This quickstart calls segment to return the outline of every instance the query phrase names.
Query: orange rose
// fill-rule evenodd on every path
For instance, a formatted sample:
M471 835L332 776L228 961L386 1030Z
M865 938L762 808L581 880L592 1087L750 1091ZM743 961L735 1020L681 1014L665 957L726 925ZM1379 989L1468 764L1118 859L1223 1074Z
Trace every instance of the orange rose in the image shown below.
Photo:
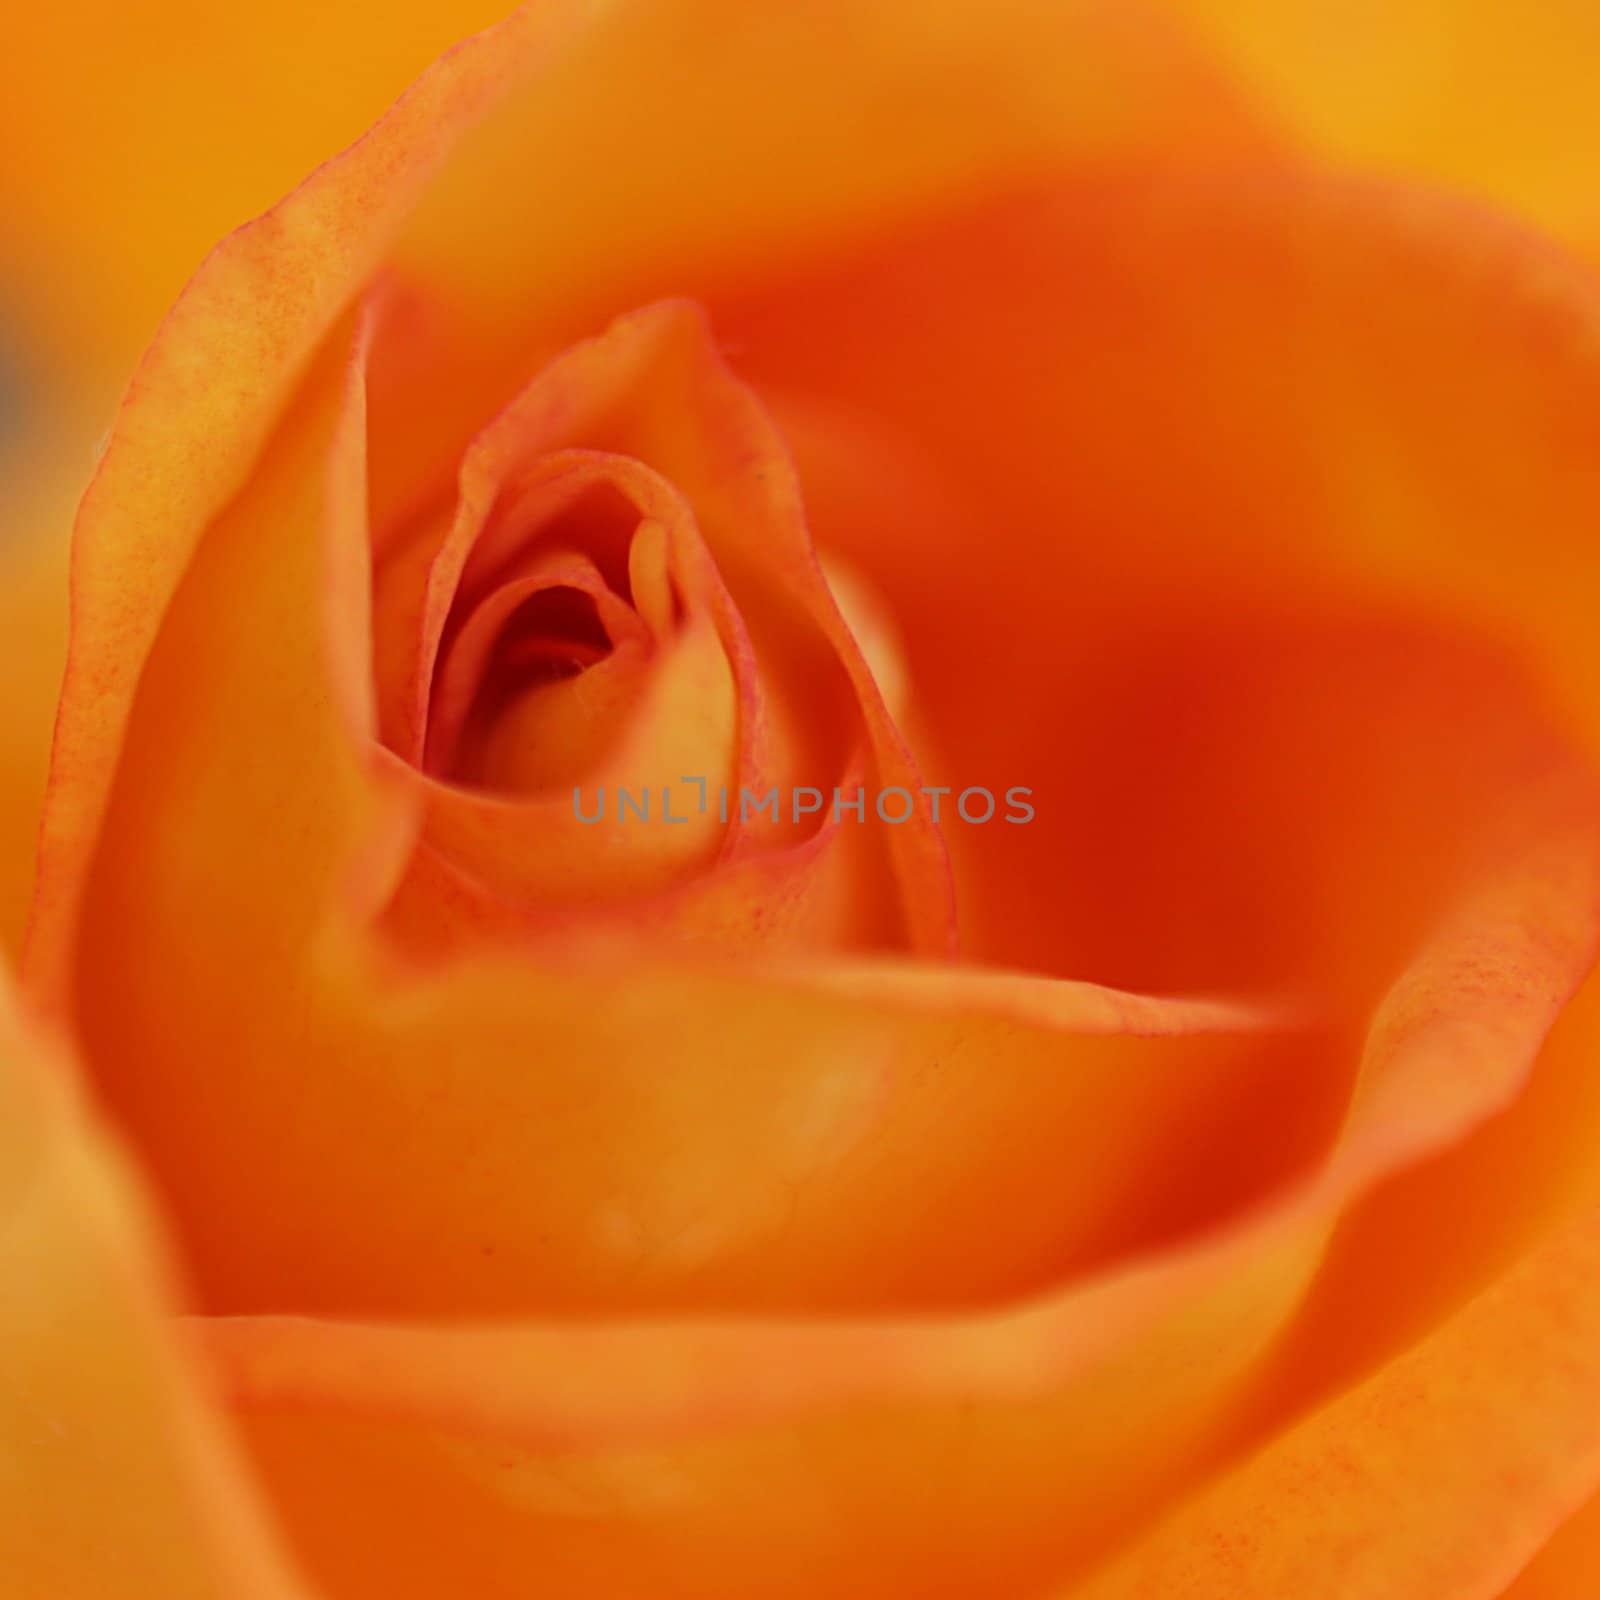
M83 1341L53 1364L27 1317L7 1331L46 1398L108 1370L118 1448L79 1474L29 1417L5 1418L32 1489L0 1536L23 1595L623 1596L1578 1597L1600 1481L1600 1087L1589 1069L1600 898L1600 655L1592 641L1600 297L1589 269L1459 201L1314 170L1289 156L1162 20L1120 3L747 7L720 0L542 0L446 55L362 141L212 253L166 321L130 388L76 525L71 652L57 720L24 982L152 1179L193 1291L173 1358L155 1293L124 1265L104 1345L88 1341L82 1290L44 1285L37 1304ZM72 1181L46 1198L85 1260L124 1262L130 1224ZM77 1118L32 1065L14 1074L27 1116L79 1151ZM138 1548L115 1494L135 1458L153 1463ZM147 1531L186 1526L193 1565L165 1573Z

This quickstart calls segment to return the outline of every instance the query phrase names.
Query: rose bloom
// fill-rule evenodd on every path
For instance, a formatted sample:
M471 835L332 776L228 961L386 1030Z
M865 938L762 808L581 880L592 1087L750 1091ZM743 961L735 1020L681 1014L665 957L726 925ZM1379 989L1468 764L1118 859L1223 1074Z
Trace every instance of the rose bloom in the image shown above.
M1317 163L1162 14L1107 0L902 5L540 0L445 55L366 136L207 257L138 366L77 516L71 624L19 991L0 1008L0 1589L19 1600L520 1600L527 1596L1065 1600L1583 1600L1600 1561L1600 1086L1593 964L1600 921L1600 287L1589 264L1476 201Z

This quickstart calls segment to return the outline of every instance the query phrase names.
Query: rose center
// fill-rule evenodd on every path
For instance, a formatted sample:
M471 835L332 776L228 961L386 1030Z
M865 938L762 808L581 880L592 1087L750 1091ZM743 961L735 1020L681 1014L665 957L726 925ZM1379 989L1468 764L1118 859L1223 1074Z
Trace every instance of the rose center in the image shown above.
M659 543L636 507L614 491L589 492L570 504L550 505L546 497L534 494L481 543L464 572L439 645L424 764L434 775L473 787L525 794L578 780L601 760L619 736L672 618L670 611L651 617L648 596L664 586ZM646 593L643 613L635 604L635 579Z

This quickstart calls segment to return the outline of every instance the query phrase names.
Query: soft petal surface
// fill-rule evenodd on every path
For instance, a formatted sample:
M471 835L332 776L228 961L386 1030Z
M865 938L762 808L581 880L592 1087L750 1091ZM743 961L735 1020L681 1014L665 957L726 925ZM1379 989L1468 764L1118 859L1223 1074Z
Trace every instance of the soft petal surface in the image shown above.
M1127 172L996 202L712 305L712 314L792 442L818 543L842 550L873 582L901 624L908 676L940 781L1031 784L1039 819L1029 827L958 830L951 838L969 953L1144 989L1313 984L1361 1005L1379 990L1475 860L1482 832L1552 750L1577 737L1600 749L1600 652L1594 647L1591 531L1600 509L1595 417L1600 414L1600 305L1587 269L1539 241L1434 196L1301 174L1219 181ZM951 649L948 618L962 617L961 649Z
M1582 1600L1592 1590L1594 1574L1600 1570L1600 1494L1594 1496L1562 1525L1542 1547L1499 1600Z
M1562 882L1512 868L1490 905L1474 905L1397 986L1367 1043L1366 1070L1342 1137L1325 1165L1240 1222L1012 1310L944 1319L382 1328L290 1319L222 1319L206 1335L307 1563L343 1594L426 1594L429 1575L464 1572L485 1596L512 1595L537 1576L557 1595L640 1584L668 1594L939 1594L955 1575L1005 1593L1090 1564L1201 1475L1262 1436L1254 1395L1342 1212L1463 1139L1470 1143L1525 1086L1552 1018L1593 956L1593 862L1585 892L1563 903ZM1587 1396L1592 1288L1582 1238L1524 1266L1488 1292L1504 1309L1504 1340L1471 1350L1489 1373L1564 1328L1571 1357L1517 1396L1548 1454L1547 1473L1507 1506L1491 1556L1513 1564L1530 1529L1547 1528L1584 1481L1592 1441L1570 1404ZM1453 1396L1460 1387L1450 1325L1406 1362ZM1484 1483L1523 1472L1529 1435L1491 1431L1480 1464ZM1113 1027L1162 1026L1161 1009L1108 995L1093 1004ZM1553 946L1527 941L1525 917L1543 929L1566 929ZM893 974L867 973L829 986L895 985ZM429 1505L426 1542L376 1530L415 1527ZM1039 992L1012 980L1013 1007ZM330 1483L347 1484L333 1516Z
M1135 0L942 0L934 5L827 0L805 7L751 7L734 0L616 0L591 9L591 24L533 93L516 97L472 139L407 231L400 257L432 282L451 286L472 323L501 335L528 321L592 315L596 302L641 300L636 281L690 280L782 263L826 245L1033 175L1136 155L1181 166L1262 153L1270 138L1252 109L1164 7Z
M131 358L202 253L226 231L273 202L317 162L361 132L434 55L506 14L506 0L410 0L377 8L358 0L292 0L268 13L217 9L194 0L150 0L135 13L105 0L73 0L18 17L0 76L0 251L21 304L46 321L53 348L85 367ZM1210 136L1215 123L1240 121L1204 60L1156 9L1091 3L856 7L831 4L763 17L728 0L614 2L588 6L610 39L590 71L611 74L627 93L584 99L581 79L547 109L559 164L592 148L671 163L705 130L738 113L782 122L834 88L828 79L855 46L870 73L903 73L903 86L873 127L907 149L927 140L935 100L947 107L938 159L964 150L998 111L1010 139L1030 120L1043 132L1148 123L1175 138ZM1142 85L1141 101L1111 94L1088 62L1109 62ZM1021 110L999 88L1021 63L1037 87ZM472 230L491 251L512 218L499 205ZM818 126L859 166L863 149L817 114ZM559 194L572 172L563 166L546 180ZM726 160L740 162L740 140L727 140ZM842 101L869 75L837 85ZM745 86L762 81L770 92L754 97ZM970 61L972 82L951 64ZM548 149L534 167L550 170Z
M541 7L459 47L414 85L393 111L337 164L322 169L279 206L217 247L167 318L134 379L80 512L74 539L71 642L40 850L39 885L28 960L44 994L56 987L73 930L76 897L99 820L133 689L169 599L209 522L239 489L313 350L378 264L396 226L442 158L451 132L467 123L574 23L568 7Z
M0 1004L0 1369L0 1565L7 1593L25 1600L312 1600L283 1557L243 1477L234 1441L223 1434L192 1358L192 1335L171 1317L173 1305L143 1198L121 1159L77 1105L65 1063L22 1031L6 981Z
M1600 1481L1600 1216L1591 1205L1452 1321L1369 1380L1281 1437L1090 1584L1061 1592L1088 1600L1273 1600L1285 1595L1331 1600L1357 1595L1494 1596Z

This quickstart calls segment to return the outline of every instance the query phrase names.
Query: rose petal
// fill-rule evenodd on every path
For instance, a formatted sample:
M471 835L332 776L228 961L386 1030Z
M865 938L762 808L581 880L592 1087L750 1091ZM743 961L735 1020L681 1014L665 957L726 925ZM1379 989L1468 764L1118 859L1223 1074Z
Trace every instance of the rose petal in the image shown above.
M517 98L470 142L406 234L399 257L429 282L446 286L478 329L506 341L516 328L567 338L616 310L758 265L781 265L826 244L989 191L1008 180L1139 152L1163 161L1208 162L1272 148L1255 112L1163 8L1133 0L955 0L931 11L908 0L870 6L838 0L802 8L750 7L733 0L627 0L595 10L582 37L532 94Z
M137 733L86 917L80 1003L100 1086L159 1168L212 1305L455 1312L558 1307L949 1302L1028 1285L1228 1207L1315 1150L1337 1109L1343 1081L1320 1044L1295 1036L1085 1037L1073 1011L1081 990L1035 979L1034 989L1063 997L1061 1021L988 1016L957 975L946 976L947 1012L901 999L647 965L623 951L533 948L489 967L381 974L330 930L253 918L194 941L180 915L188 896L218 879L246 835L155 839L143 819L169 810L194 814L162 777L174 767ZM1270 1097L1281 1105L1280 1143L1264 1147L1247 1134L1249 1113ZM229 1070L194 1081L195 1056L229 1061ZM165 1001L174 982L191 998L180 1015ZM930 1205L950 1211L946 1228L925 1227ZM158 693L167 669L159 653L147 683ZM261 991L293 995L292 1005L262 1006ZM1194 1105L1206 1106L1205 1137L1195 1140Z
M207 1335L306 1560L356 1593L395 1593L450 1564L486 1596L511 1595L536 1575L556 1594L652 1585L699 1594L916 1593L961 1574L998 1592L1025 1592L1105 1555L1202 1478L1283 1429L1286 1411L1260 1416L1255 1395L1335 1224L1359 1198L1483 1131L1522 1087L1551 1022L1593 957L1596 910L1592 835L1582 881L1518 855L1396 987L1369 1040L1363 1090L1329 1162L1266 1205L1214 1233L1012 1310L924 1320L734 1321L458 1328L378 1327L271 1318L217 1321ZM1473 1541L1462 1541L1449 1497L1391 1541L1397 1488L1377 1479L1365 1513L1356 1496L1330 1502L1332 1515L1383 1517L1386 1537L1350 1546L1361 1560L1391 1550L1402 1578L1478 1554L1506 1577L1600 1468L1593 1402L1594 1231L1585 1224L1502 1279L1484 1298L1323 1414L1285 1436L1286 1465L1322 1460L1323 1428L1405 1472L1408 1458L1386 1446L1410 1396L1440 1397L1417 1447L1457 1457L1452 1483L1502 1498ZM1262 1557L1300 1561L1317 1530L1284 1520L1281 1541L1251 1512L1295 1501L1274 1476L1270 1496L1247 1493L1267 1466L1223 1481L1215 1524L1252 1533ZM1112 1029L1164 1026L1163 1005L1105 996L1094 1008ZM1033 1007L1066 997L1060 987L1010 979L985 990L983 1001ZM826 981L885 999L899 988L927 991L928 974L878 973ZM1157 1532L1149 1558L1172 1593L1195 1545ZM331 1483L357 1485L331 1514ZM1461 1404L1466 1373L1481 1395ZM1399 1583L1395 1593L1452 1592Z
M459 513L437 541L407 540L395 576L379 575L380 679L394 708L388 742L402 753L419 747L436 644L466 572L520 532L522 519L495 507L506 498L515 506L543 468L582 452L564 472L611 484L669 530L685 594L715 622L732 668L738 711L738 761L684 740L705 722L715 742L721 722L694 709L707 692L698 676L644 723L636 758L611 777L652 790L695 781L733 796L725 858L741 855L742 789L761 797L778 777L785 798L799 782L827 797L849 777L844 761L862 759L872 793L894 786L914 796L922 781L816 561L783 445L754 400L727 372L695 307L668 303L629 315L552 362L473 446L464 462ZM694 861L705 830L586 828L567 799L515 806L484 797L430 790L426 841L492 893L509 902L546 888L606 891L633 882L640 891L658 890ZM936 954L950 947L952 918L943 843L925 806L901 826L863 829L857 844L886 847L895 885L887 910L870 904L866 920L830 930L832 944L872 943L872 935ZM703 924L697 893L717 893L708 883L677 898ZM753 905L744 920L759 929L765 921Z
M1096 1581L1062 1591L1085 1600L1265 1600L1291 1594L1311 1600L1341 1600L1354 1594L1497 1595L1562 1520L1600 1484L1600 1215L1591 1204L1582 1215L1429 1339L1283 1436L1176 1516Z
M1163 991L1305 984L1368 1004L1472 863L1478 833L1552 748L1600 725L1600 663L1590 613L1600 315L1589 275L1548 248L1443 202L1304 173L1214 182L1123 172L983 206L713 302L712 314L794 445L818 540L861 567L902 625L909 679L939 782L1032 787L1033 824L952 830L967 950L1004 963Z
M0 1282L0 1371L0 1567L10 1594L54 1600L116 1600L136 1593L171 1600L306 1600L309 1594L291 1571L244 1479L235 1443L220 1426L190 1364L190 1334L170 1322L164 1262L156 1262L145 1205L119 1155L85 1122L72 1097L66 1065L21 1031L6 981L0 996Z
M662 531L687 611L682 626L663 639L625 717L610 730L610 757L581 780L518 795L461 785L443 776L397 767L394 781L413 784L425 809L423 843L480 886L490 902L550 917L567 908L599 906L636 893L641 895L709 868L726 832L714 812L700 813L682 775L699 774L710 789L736 782L736 758L756 759L747 726L760 698L753 654L736 606L716 574L688 505L670 484L635 459L594 450L534 451L523 470L540 469L541 486L562 498L602 488L630 500L642 524ZM386 737L391 745L420 759L425 726L431 749L448 733L449 704L429 705L437 641L481 523L498 491L494 479L476 482L455 528L425 566L411 562L378 583L378 632L414 612L401 585L408 576L442 592L427 607L437 617L408 652L414 659L393 678L386 699L410 712L406 721L396 716ZM658 795L670 785L687 827L592 827L575 804L574 788L588 788L585 809L594 811L593 790L603 786L616 810L618 786ZM443 905L432 912L435 923L463 922L452 943L469 937L477 919L469 913L454 917ZM448 582L440 584L427 577L446 568Z
M1238 1038L1201 1015L1173 1039L1081 1037L1075 1009L1091 991L1061 988L1063 1014L1034 1020L739 981L737 976L648 965L612 948L527 949L430 978L389 967L363 921L386 895L414 822L402 789L374 771L359 669L364 658L361 362L342 339L328 344L246 490L206 539L174 602L141 683L85 904L72 993L96 1080L159 1172L212 1305L447 1312L566 1305L947 1303L1038 1282L1235 1203L1317 1149L1345 1087L1320 1043L1294 1034ZM990 1224L1065 1166L1104 1168L1105 1185L1073 1185L995 1238ZM1279 1148L1259 1148L1231 1116L1277 1086L1291 1094ZM1205 1102L1217 1119L1208 1139L1185 1148L1186 1103ZM961 1228L929 1233L925 1207L938 1200L966 1219ZM1125 1203L1155 1164L1167 1170L1147 1209ZM228 1061L227 1072L195 1072L196 1060Z
M1561 1526L1498 1600L1582 1600L1600 1564L1600 1494L1597 1494Z
M573 26L575 6L540 6L525 9L441 59L367 136L260 219L239 230L213 252L162 326L124 400L99 469L80 509L73 554L73 627L40 847L39 879L26 968L41 994L58 1000L82 883L138 677L174 590L211 519L242 485L311 353L375 267L400 220L443 158L451 138Z
M756 11L730 0L606 5L534 3L444 56L360 142L214 251L167 319L131 387L104 461L80 513L73 584L76 621L40 852L40 885L27 965L40 994L59 999L78 897L135 685L167 603L206 525L240 486L313 349L370 275L464 128L500 98L505 117L453 163L450 186L410 231L409 254L442 281L478 283L492 328L492 281L526 311L536 281L543 329L582 329L600 262L641 260L651 273L686 255L727 253L729 215L740 214L739 245L761 237L781 258L788 243L917 205L931 196L1055 159L1079 160L1192 132L1205 148L1259 142L1207 71L1163 28L1103 0L1040 8L1023 0L943 9L934 28L922 8ZM536 221L506 259L505 196ZM614 162L605 140L618 138L628 159Z

